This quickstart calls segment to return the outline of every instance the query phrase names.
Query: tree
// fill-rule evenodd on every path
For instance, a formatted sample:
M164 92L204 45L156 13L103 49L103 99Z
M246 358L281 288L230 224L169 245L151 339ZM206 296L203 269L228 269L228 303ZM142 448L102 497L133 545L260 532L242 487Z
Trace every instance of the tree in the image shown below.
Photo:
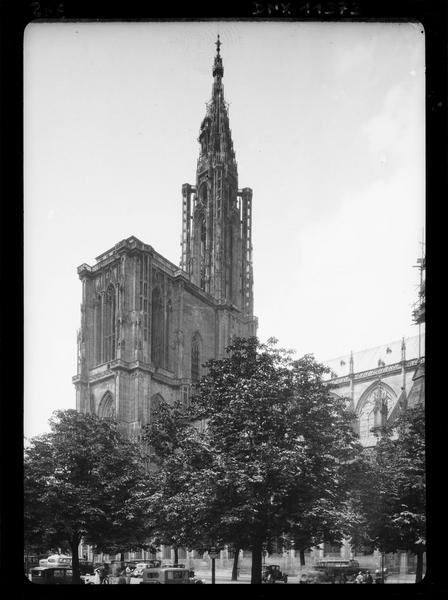
M138 446L122 437L114 423L90 414L83 414L75 410L55 411L50 421L51 432L31 439L30 445L25 449L24 470L24 504L25 514L24 525L25 543L36 544L39 540L50 547L69 548L71 552L74 577L79 582L79 570L78 547L82 538L88 543L105 547L119 543L125 546L143 543L147 536L144 515L146 509L142 463Z
M327 369L308 355L294 362L290 353L276 348L275 340L262 344L255 338L237 339L228 347L226 358L208 361L206 375L202 378L192 399L189 415L190 420L206 419L206 431L194 433L190 424L186 436L179 435L180 442L175 452L171 451L163 459L162 496L166 503L162 509L168 515L175 514L178 534L182 533L185 543L196 541L200 532L206 531L215 543L229 543L252 550L252 583L261 583L262 546L274 537L296 533L299 527L311 527L322 532L336 524L335 515L344 505L348 492L344 486L345 464L356 456L359 449L351 424L353 416L346 408L343 400L331 395L322 378ZM326 516L328 523L318 524L318 516ZM188 524L184 523L185 510L188 514ZM165 446L171 438L167 435L165 441ZM167 527L166 518L161 528Z
M164 544L174 547L176 563L178 548L182 547L204 551L221 540L217 528L218 519L213 505L213 487L210 483L214 477L212 452L207 435L198 428L190 411L180 403L168 404L162 403L154 413L150 424L146 426L143 436L144 442L151 450L151 466L148 482L148 510L154 541L157 545Z
M368 480L364 480L364 486L360 486L358 492L360 510L364 516L364 539L383 552L409 551L417 556L416 582L421 581L423 574L423 557L426 547L426 494L425 471L425 421L424 406L418 403L415 407L404 410L393 424L385 428L379 441L373 452Z

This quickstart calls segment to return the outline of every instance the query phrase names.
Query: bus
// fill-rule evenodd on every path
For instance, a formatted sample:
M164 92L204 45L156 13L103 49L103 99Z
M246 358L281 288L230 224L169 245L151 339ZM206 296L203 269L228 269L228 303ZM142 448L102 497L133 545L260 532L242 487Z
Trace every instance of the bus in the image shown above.
M58 554L54 554L39 560L39 567L71 567L72 563L72 559L71 556Z

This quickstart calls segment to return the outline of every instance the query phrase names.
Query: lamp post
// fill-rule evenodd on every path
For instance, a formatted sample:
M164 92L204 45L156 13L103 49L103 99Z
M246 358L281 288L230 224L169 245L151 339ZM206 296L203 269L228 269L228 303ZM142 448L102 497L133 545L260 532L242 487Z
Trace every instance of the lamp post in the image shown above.
M211 583L215 585L215 560L216 558L219 554L219 549L213 546L211 546L208 553L211 559L212 563L212 571L211 576L212 574L212 579Z

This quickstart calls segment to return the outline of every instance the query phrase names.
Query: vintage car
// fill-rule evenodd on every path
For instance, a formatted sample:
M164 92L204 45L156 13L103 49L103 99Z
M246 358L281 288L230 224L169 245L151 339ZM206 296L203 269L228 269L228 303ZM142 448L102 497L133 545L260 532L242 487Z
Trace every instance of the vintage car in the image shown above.
M288 578L288 574L283 574L281 570L279 565L264 565L262 573L262 583L274 583L277 581L282 581L287 584Z
M324 573L327 581L345 583L349 583L353 581L355 576L360 572L359 562L352 559L345 560L341 559L325 559L327 560L318 561L314 566L315 570Z
M145 562L140 562L136 563L135 567L131 575L131 577L137 577L141 578L142 576L143 570L146 568L157 568L161 566L161 561L159 560L154 559L150 559Z
M63 566L53 567L40 567L35 567L30 570L29 578L32 583L39 584L74 584L72 567ZM81 583L85 583L84 582L81 578Z
M184 567L174 566L162 566L160 567L151 567L143 569L141 584L189 584L204 583L203 581L194 577L194 571Z
M55 554L39 560L39 567L62 566L71 566L72 560L71 556L58 554Z
M299 580L299 584L317 584L332 583L324 571L312 570L308 570L307 572L302 574Z

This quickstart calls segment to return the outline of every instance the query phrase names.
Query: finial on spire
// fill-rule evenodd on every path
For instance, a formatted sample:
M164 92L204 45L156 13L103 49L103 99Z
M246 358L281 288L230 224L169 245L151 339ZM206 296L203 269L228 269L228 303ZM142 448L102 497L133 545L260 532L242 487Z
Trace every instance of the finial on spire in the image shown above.
M217 40L215 43L217 48L217 53L214 60L213 73L213 77L218 76L219 78L223 77L224 69L223 71L222 60L220 53L220 48L221 44L219 35L218 33Z

